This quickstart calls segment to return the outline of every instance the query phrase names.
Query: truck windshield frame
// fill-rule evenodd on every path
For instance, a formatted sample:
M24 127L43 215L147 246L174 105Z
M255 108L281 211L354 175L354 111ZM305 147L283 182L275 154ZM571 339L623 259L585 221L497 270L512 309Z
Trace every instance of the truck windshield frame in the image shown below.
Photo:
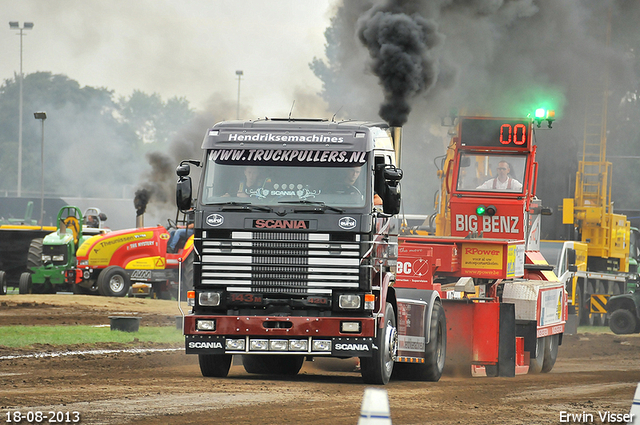
M213 149L208 151L202 178L200 200L203 205L213 205L234 202L250 203L255 205L278 206L289 201L296 204L300 201L320 202L330 206L345 208L363 208L367 200L368 187L372 186L372 175L367 170L371 169L369 155L365 152L348 152L312 150L304 151L299 157L311 157L309 161L290 161L281 159L273 160L273 155L267 160L250 155L252 150L234 150L235 156L220 156L220 150ZM322 160L332 157L334 161Z

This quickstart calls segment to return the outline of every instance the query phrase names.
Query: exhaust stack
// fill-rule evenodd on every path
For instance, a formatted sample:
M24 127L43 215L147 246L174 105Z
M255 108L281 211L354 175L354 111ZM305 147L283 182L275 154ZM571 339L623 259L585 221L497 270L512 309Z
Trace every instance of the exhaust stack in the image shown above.
M136 228L143 228L144 226L144 214L141 214L136 216Z
M391 134L395 152L396 160L396 166L401 169L401 147L402 131L402 127L390 127Z

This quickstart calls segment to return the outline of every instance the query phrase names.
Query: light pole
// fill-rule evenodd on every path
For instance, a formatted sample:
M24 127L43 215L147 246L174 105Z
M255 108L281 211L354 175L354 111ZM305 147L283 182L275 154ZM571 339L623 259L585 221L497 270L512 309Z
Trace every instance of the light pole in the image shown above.
M240 85L241 79L243 75L243 71L242 70L238 70L237 69L236 74L238 77L238 88L237 107L237 119L239 119L239 115L240 99Z
M19 83L19 138L18 161L17 195L19 198L21 195L22 171L22 138L23 116L23 83L22 60L22 45L23 31L32 29L34 25L32 22L24 22L21 28L18 21L11 21L9 24L11 30L19 30L20 42L20 60Z
M34 119L41 119L41 202L40 223L41 227L43 226L44 204L44 122L47 118L46 113L47 112L42 111L34 113Z

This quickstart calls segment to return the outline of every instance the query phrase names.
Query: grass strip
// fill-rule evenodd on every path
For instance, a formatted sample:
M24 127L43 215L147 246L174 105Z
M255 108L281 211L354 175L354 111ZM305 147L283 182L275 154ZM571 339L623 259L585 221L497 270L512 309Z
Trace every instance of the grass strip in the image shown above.
M15 348L23 348L32 346L36 344L59 345L88 344L111 342L121 343L142 342L165 343L181 343L185 341L181 331L171 327L140 327L138 332L111 331L109 327L99 327L83 325L58 325L56 326L0 326L0 346Z

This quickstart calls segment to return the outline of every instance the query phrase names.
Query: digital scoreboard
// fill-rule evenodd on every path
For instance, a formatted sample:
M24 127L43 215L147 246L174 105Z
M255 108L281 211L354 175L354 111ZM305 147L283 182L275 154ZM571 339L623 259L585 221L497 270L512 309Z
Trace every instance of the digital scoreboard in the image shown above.
M460 133L459 135L461 147L490 147L517 148L528 149L530 145L531 129L532 122L528 119L490 118L471 118L465 117L461 119Z

